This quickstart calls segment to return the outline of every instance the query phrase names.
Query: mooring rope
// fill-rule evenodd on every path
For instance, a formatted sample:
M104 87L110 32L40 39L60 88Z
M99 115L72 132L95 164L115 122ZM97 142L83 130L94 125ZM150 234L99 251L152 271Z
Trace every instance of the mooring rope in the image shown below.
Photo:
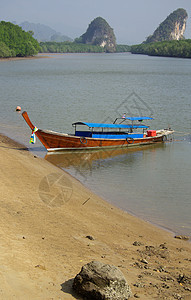
M186 132L188 133L184 132L181 132L175 131L174 134L181 135L182 136L191 135L191 132Z

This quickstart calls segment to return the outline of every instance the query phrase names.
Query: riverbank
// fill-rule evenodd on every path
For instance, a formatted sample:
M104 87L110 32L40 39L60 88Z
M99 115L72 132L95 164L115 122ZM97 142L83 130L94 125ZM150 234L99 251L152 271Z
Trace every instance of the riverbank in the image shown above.
M0 61L15 61L26 60L30 60L34 59L45 58L49 56L47 54L43 55L44 54L39 54L34 56L20 57L12 57L4 58L0 58Z
M143 299L182 299L189 299L191 292L190 265L191 244L186 241L175 239L172 234L130 215L107 203L87 189L77 180L43 159L36 157L21 145L1 135L0 140L0 158L1 170L0 174L1 186L1 207L0 230L1 239L0 256L0 276L1 280L0 299L63 299L79 299L71 290L72 280L84 264L93 260L97 260L117 266L121 269L131 287L133 294ZM94 238L89 240L88 235Z

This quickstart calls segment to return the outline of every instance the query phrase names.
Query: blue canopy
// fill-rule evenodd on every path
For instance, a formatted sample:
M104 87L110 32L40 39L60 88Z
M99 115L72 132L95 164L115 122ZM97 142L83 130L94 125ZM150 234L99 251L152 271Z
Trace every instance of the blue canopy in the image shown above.
M138 125L122 124L112 124L96 123L81 122L77 122L72 124L73 126L80 125L85 125L89 127L90 128L108 128L119 129L123 129L136 128L134 129L141 128L146 128L144 129L148 128L148 126L142 125Z
M133 121L140 121L147 120L151 120L154 118L148 117L125 117L121 119L127 119Z

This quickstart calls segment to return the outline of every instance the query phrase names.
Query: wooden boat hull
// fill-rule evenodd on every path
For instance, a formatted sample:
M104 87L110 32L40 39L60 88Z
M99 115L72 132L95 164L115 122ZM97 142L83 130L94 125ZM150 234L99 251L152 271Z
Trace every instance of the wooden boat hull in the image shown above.
M160 142L164 141L162 136L156 137L152 137L136 139L127 140L125 139L112 139L90 138L83 138L69 135L65 135L46 132L42 130L38 130L38 132L36 132L36 135L48 151L56 151L66 149L84 149L105 148L122 147L137 146L141 144L150 144Z
M118 147L129 147L142 145L146 145L156 143L160 143L166 140L166 136L171 133L168 132L170 131L159 134L154 137L148 137L129 139L106 139L102 138L82 137L70 135L62 133L52 132L54 131L44 130L38 129L35 133L36 135L47 150L47 151L51 151L83 149L113 148ZM26 111L21 114L33 132L35 127L31 122Z

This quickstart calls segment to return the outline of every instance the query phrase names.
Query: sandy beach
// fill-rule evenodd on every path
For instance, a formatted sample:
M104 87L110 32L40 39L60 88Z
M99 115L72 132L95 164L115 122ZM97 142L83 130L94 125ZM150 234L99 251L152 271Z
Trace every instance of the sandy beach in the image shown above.
M0 204L1 208L0 229L1 242L0 247L0 299L82 299L72 292L72 281L83 265L91 261L96 260L114 265L122 271L130 286L133 294L132 298L149 299L191 299L191 242L175 238L173 234L128 214L106 202L86 188L78 181L65 172L41 158L36 157L21 145L2 135L0 135L0 168L1 193Z

